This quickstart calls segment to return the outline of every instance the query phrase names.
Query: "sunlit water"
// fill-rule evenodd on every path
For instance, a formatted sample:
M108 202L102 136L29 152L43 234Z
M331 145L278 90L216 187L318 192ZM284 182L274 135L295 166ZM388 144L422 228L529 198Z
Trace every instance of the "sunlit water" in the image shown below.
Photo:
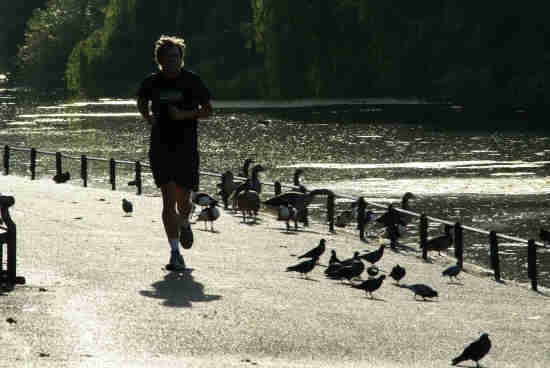
M415 211L476 227L525 238L537 238L539 227L550 228L549 196L550 192L550 138L542 134L516 133L488 134L465 132L446 132L416 124L375 124L361 114L370 110L370 103L392 103L391 98L386 100L318 101L314 100L282 103L248 101L215 103L216 111L213 117L200 123L201 169L215 172L239 171L245 158L251 158L268 168L261 176L264 182L280 181L290 183L295 168L304 168L304 184L309 187L322 187L385 204L398 201L404 192L411 191L418 197L410 203ZM148 128L136 113L135 101L111 99L77 102L20 102L23 92L0 90L0 142L71 154L147 162ZM503 277L526 280L526 245L501 241ZM465 257L484 266L488 264L488 246L486 237L465 233ZM109 187L107 163L91 161L89 165L91 186ZM550 285L550 251L539 249L540 283ZM18 175L28 175L28 153L12 152L12 168ZM125 184L133 178L132 166L118 165L117 170L117 185L119 190L134 191ZM53 157L39 154L37 163L39 176L52 176L55 170ZM79 178L80 162L64 159L63 168ZM158 194L149 172L144 170L145 194ZM201 189L212 192L217 179L202 176ZM403 242L413 245L417 240L418 235L414 224ZM314 220L323 221L323 207L318 205L314 210ZM435 236L441 231L437 224L431 224L429 236ZM338 201L338 210L349 208L349 201ZM264 186L266 197L272 194L272 188Z

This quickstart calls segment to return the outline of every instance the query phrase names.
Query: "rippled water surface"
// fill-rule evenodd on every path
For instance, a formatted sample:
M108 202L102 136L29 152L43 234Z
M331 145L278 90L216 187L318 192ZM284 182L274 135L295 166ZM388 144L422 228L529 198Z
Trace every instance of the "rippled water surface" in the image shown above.
M398 202L403 193L409 191L418 196L411 204L414 210L469 225L525 238L537 238L539 227L550 228L550 139L542 133L508 133L450 132L417 124L372 123L364 112L369 112L371 100L337 101L312 101L273 103L248 101L215 103L216 112L212 118L201 122L199 130L202 169L217 172L229 169L238 172L245 158L252 158L268 168L262 175L264 182L280 181L290 183L295 168L304 168L304 184L309 187L321 187L383 203ZM21 98L26 93L0 89L0 142L75 155L86 154L90 156L147 162L148 129L136 112L135 101L108 99L94 101L41 103ZM524 244L503 241L501 245L503 277L526 279L526 248ZM465 234L466 258L487 266L487 238ZM102 162L90 162L91 186L108 187L107 164ZM550 285L550 253L544 249L539 249L539 266L541 283ZM28 153L12 152L14 171L21 175L28 175ZM52 176L55 169L52 156L38 155L39 176ZM124 184L132 178L132 167L120 165L116 168L120 190L134 190ZM80 162L64 159L64 167L78 176ZM144 178L146 193L157 193L147 169ZM215 178L202 177L202 189L213 191ZM436 223L430 227L430 237L441 231ZM411 236L403 241L413 244L417 236L413 227ZM350 204L340 200L338 210L345 209Z

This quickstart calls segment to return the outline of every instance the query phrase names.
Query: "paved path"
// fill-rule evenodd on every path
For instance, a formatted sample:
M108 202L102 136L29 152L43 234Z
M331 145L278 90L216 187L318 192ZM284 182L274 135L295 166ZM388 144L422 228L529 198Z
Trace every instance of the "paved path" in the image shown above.
M18 274L26 276L27 284L0 296L0 367L397 367L446 367L465 345L487 331L493 342L493 351L481 362L487 367L550 367L550 297L536 293L521 285L496 283L486 276L471 272L463 275L460 285L441 278L440 272L451 260L440 256L432 263L425 263L415 254L386 252L380 264L386 271L397 263L408 268L404 283L426 282L436 288L441 296L435 301L415 301L411 292L386 282L371 301L362 291L323 277L322 266L315 269L306 281L296 274L284 272L286 266L296 263L295 255L311 248L322 238L343 257L349 257L354 250L375 249L378 244L366 244L347 234L329 234L326 227L313 226L304 231L287 234L273 216L264 213L257 225L243 225L239 218L225 212L215 224L215 232L203 231L203 224L194 224L196 245L184 254L192 272L187 277L178 277L161 269L168 260L169 248L160 222L161 198L143 196L9 176L0 176L0 191L13 193L17 201L11 213L18 226ZM124 216L120 206L123 196L133 201L136 210L132 216ZM18 323L7 324L7 317L13 317ZM326 253L320 260L323 265L329 261Z

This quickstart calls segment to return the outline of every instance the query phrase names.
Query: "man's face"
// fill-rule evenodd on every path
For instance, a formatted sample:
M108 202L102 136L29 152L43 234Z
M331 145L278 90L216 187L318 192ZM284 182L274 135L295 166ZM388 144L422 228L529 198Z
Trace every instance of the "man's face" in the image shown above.
M159 55L160 56L159 61L162 67L162 70L169 73L173 73L179 71L181 64L182 59L181 57L179 48L176 46L166 47Z

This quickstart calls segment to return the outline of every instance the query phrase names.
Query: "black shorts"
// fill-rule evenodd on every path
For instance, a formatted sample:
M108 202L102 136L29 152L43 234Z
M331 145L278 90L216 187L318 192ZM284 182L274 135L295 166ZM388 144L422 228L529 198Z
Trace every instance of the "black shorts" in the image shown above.
M153 175L154 181L157 187L172 181L184 188L189 189L194 191L198 191L199 183L199 152L195 149L191 149L186 145L166 145L154 144L150 146L149 155L150 164Z

